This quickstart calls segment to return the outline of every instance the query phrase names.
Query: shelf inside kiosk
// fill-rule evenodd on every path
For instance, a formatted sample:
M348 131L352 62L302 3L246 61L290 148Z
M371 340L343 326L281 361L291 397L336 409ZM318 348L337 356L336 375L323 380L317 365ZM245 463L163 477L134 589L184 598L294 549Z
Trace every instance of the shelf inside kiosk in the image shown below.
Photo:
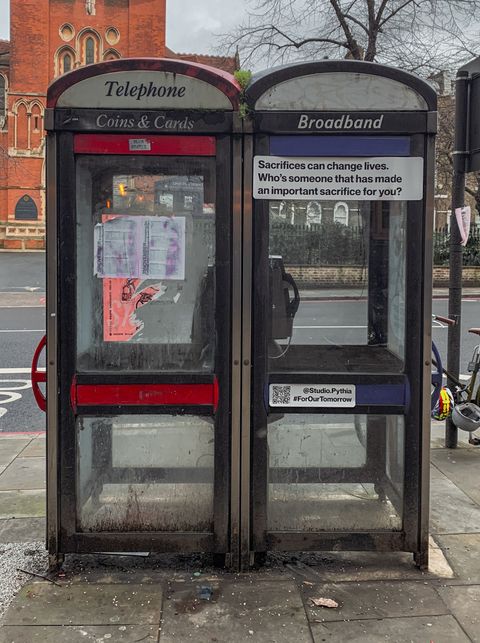
M215 162L213 158L109 156L82 156L77 159L77 367L78 371L127 370L210 373L214 371L215 303Z
M406 300L406 233L407 211L406 202L385 202L269 201L268 206L268 222L270 277L268 287L270 304L266 313L269 318L268 358L270 372L294 371L357 372L402 372L404 368Z

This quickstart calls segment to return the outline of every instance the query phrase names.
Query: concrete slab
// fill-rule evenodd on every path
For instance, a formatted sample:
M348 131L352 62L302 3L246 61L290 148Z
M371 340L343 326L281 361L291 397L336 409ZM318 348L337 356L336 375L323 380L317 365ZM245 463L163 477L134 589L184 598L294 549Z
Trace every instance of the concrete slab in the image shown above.
M7 543L16 542L14 543L41 541L45 539L46 535L46 524L44 516L39 518L26 518L4 519L0 519L0 543Z
M417 643L468 643L469 639L453 616L429 616L427 617L391 618L385 619L328 622L320 624L312 624L311 628L315 643L325 642L334 643L345 643L345 641L353 641L357 643L384 643L388 641L395 643L403 643L410 641Z
M39 489L45 488L46 480L46 462L44 457L17 457L10 465L0 476L0 491L13 490Z
M448 611L436 593L434 588L424 582L356 582L320 584L312 586L303 585L302 591L308 616L311 621L322 619L329 621L360 619L438 615L447 614ZM331 598L340 604L337 609L328 609L314 606L311 599L319 597Z
M451 611L473 642L480 642L480 616L478 608L480 601L480 585L473 585L469 586L457 586L441 587L437 590L447 606Z
M400 552L317 552L303 553L290 563L286 559L285 566L299 582L305 581L316 582L334 582L380 580L406 580L449 579L453 577L454 573L443 553L435 544L431 537L429 571L424 573L414 566L413 554Z
M134 584L122 585L99 584L67 585L61 587L48 583L38 582L27 584L22 588L6 614L4 625L15 625L43 626L52 625L82 625L86 623L90 625L159 625L162 603L162 588L158 586Z
M0 629L0 643L32 643L36 641L40 643L73 643L89 641L112 641L122 643L133 643L139 641L147 643L153 643L158 641L158 626L118 625L114 626L46 626L42 627L34 626L5 626Z
M442 474L435 476L431 483L431 501L430 524L432 534L451 533L471 533L480 532L480 506L474 502L452 482Z
M445 449L445 422L432 420L431 427L431 444L430 442L431 449ZM458 448L475 448L468 444L469 433L462 431L458 431Z
M161 643L176 643L191 640L198 642L209 641L240 643L247 641L258 643L311 643L312 639L301 599L294 583L280 576L278 580L254 580L247 578L233 581L226 579L191 581L185 584L172 583L163 609ZM211 600L203 600L198 596L199 588L206 585L212 587L213 593Z
M480 450L474 449L463 449L451 450L446 449L442 450L437 450L431 454L431 458L437 468L444 474L475 502L480 504L480 486L478 483L478 472L480 468Z
M45 458L46 454L46 440L44 436L39 436L31 441L21 453L21 457L41 457Z
M480 550L480 534L457 534L455 535L440 535L436 537L446 556L459 579L472 583L480 583L480 557L477 555Z
M32 440L31 436L23 438L8 438L2 437L0 432L0 465L4 465L8 464L25 449Z
M44 488L35 490L9 491L0 491L0 519L5 518L15 518L38 517L46 515L46 501Z

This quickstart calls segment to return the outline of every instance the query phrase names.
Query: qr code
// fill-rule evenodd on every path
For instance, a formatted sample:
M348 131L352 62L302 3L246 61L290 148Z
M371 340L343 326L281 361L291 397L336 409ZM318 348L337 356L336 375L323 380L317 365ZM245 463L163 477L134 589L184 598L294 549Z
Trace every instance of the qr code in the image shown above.
M291 393L291 385L285 385L281 386L279 385L272 385L272 404L285 405L289 404L291 399L290 395Z

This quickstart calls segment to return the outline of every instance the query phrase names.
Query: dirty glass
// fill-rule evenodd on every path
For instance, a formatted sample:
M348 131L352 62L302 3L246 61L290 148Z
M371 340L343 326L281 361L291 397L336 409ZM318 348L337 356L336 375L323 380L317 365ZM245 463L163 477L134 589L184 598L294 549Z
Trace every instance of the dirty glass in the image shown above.
M190 157L84 156L77 159L76 251L77 271L77 354L79 370L138 370L212 372L215 346L215 172L214 159L198 159Z
M269 206L269 261L268 352L271 371L361 371L403 371L405 348L406 228L407 202L376 202L270 201Z
M268 425L269 477L267 524L269 530L340 531L402 530L403 518L404 461L404 416L387 416L304 414L289 414Z
M208 532L213 531L214 435L214 425L210 419L186 415L123 415L108 417L78 417L76 426L78 458L77 475L77 529L87 532L118 531L185 531Z

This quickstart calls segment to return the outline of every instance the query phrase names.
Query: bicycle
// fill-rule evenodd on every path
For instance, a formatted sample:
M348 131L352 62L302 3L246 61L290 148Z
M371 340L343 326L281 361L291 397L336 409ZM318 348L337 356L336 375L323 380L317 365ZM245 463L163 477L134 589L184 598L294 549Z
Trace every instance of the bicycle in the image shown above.
M431 377L432 388L431 395L431 409L432 417L439 419L446 419L452 412L452 408L454 405L453 397L443 385L443 375L447 373L443 366L440 353L434 342L432 340L432 363L436 370L432 372ZM362 423L359 415L354 415L354 427L357 438L363 448L366 448L366 428ZM432 320L436 321L449 325L455 325L456 321L443 316L432 314ZM445 392L445 397L442 393Z
M439 401L442 390L451 398L451 408L449 412L442 415L439 419L445 419L451 415L453 424L458 428L470 433L469 443L476 446L480 445L480 438L472 436L473 432L480 427L480 386L478 386L478 375L480 371L480 344L474 347L472 357L468 364L467 370L471 374L467 382L462 382L442 367L440 356L434 344L432 348L434 355L432 362L440 373L447 376L454 385L454 389L450 391L442 386L438 391L438 377L436 377L436 396L437 400L432 408L432 416ZM451 325L457 322L446 317L432 316L436 319ZM480 328L470 328L468 332L480 336ZM432 392L432 405L433 403L433 390Z

